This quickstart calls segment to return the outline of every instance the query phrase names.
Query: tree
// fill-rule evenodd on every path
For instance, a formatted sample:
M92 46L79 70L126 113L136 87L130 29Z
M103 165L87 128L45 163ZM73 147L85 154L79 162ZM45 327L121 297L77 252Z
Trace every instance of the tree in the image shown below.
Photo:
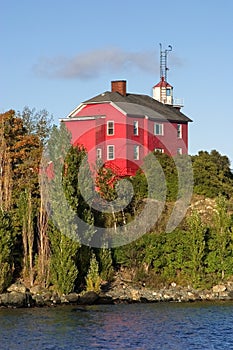
M114 271L113 266L112 253L111 249L103 247L99 249L99 259L100 275L103 280L107 281L111 281Z
M31 193L30 191L26 190L20 194L19 203L19 214L22 224L22 237L24 254L23 257L23 277L26 279L29 275L30 282L31 287L34 282L34 273L33 268L34 264L33 259L34 232L33 221L35 213L33 213Z
M96 207L99 207L104 214L101 215L104 217L104 225L106 225L106 227L110 227L113 225L115 232L117 228L117 222L116 211L112 202L117 199L117 194L115 186L118 179L118 176L109 168L103 166L99 168L98 173L96 178L96 182L97 190L101 197L104 201L99 200L99 206L98 203L98 198L97 196L96 203ZM111 219L110 217L108 207L112 208L111 209Z
M75 146L70 146L65 157L62 184L63 182L64 193L67 201L79 220L78 221L78 226L80 226L79 233L82 243L85 243L86 245L90 244L94 231L93 227L94 223L94 217L91 208L95 193L94 185L92 180L92 176L87 158L87 153L83 146L79 145Z
M28 106L25 106L22 112L18 112L17 115L18 118L22 119L23 123L24 126L28 135L35 135L39 138L42 145L45 145L52 129L53 116L48 114L50 113L44 109L37 112L35 108L30 109Z
M48 211L47 213L45 202L46 204L46 200L43 196L47 195L42 191L41 187L40 189L40 205L37 222L38 232L38 238L37 243L38 247L37 268L38 280L42 285L43 287L47 287L49 283L49 276L50 270L49 272L50 262L49 263L50 256L50 247L48 234L49 222Z
M227 201L224 196L220 195L217 199L216 208L213 218L213 225L211 228L211 235L209 243L209 253L207 257L207 272L216 273L218 278L224 279L226 275L231 275L233 270L232 245L231 217L227 209Z
M0 293L2 293L10 284L12 280L13 276L13 269L14 271L13 265L14 261L13 260L13 251L14 237L12 223L9 214L1 210L0 211Z
M147 181L149 188L148 187L150 197L162 201L165 199L170 200L174 200L177 196L178 186L178 182L176 165L172 157L162 153L158 152L154 152L147 155L144 160L143 165L143 170L146 175Z
M100 291L101 279L99 273L99 266L94 253L93 252L91 258L90 262L90 266L86 277L86 291L91 291L98 292Z
M46 160L53 165L52 176L47 178L46 167L41 169L41 184L43 196L45 200L44 204L49 214L51 222L49 232L51 254L50 261L50 277L55 289L60 294L66 294L74 290L78 272L76 264L76 258L80 245L78 230L78 224L75 211L68 202L64 192L63 178L64 168L64 163L67 153L71 147L70 142L70 135L63 123L60 128L54 127L50 138L48 141L48 145L43 158L43 165Z
M51 252L50 263L50 280L52 284L54 289L59 295L71 293L75 288L75 284L78 274L78 269L76 265L76 260L77 252L79 248L79 243L75 240L62 233L51 223L49 231L50 245Z
M212 198L216 197L220 194L224 195L229 197L232 193L233 183L233 175L230 168L230 163L229 159L225 156L223 156L218 152L216 150L212 150L209 154L207 151L201 151L196 155L192 157L193 170L194 174L194 193Z
M207 228L203 224L199 215L198 212L193 212L191 216L187 218L188 227L189 243L188 247L189 249L189 267L191 276L194 283L199 283L202 276L203 278L205 252Z

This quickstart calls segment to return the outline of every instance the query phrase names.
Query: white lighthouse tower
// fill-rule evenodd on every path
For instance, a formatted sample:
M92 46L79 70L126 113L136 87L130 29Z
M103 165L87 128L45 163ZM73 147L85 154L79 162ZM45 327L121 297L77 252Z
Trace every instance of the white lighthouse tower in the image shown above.
M163 50L162 51L162 46L160 43L160 82L153 87L153 98L164 104L173 105L173 88L167 81L167 73L168 69L167 64L167 55L169 51L172 51L172 48L170 44L167 49Z

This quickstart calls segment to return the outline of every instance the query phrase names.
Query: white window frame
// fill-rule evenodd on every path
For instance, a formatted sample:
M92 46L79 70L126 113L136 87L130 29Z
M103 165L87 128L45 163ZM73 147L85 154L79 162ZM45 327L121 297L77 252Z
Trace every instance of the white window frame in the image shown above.
M101 160L102 158L102 149L101 148L97 148L96 152L96 156L97 160Z
M108 145L107 148L107 160L114 160L115 158L115 146L113 145Z
M182 124L177 124L177 138L181 139L182 137Z
M134 145L134 160L139 160L140 156L139 154L140 150L139 145Z
M136 137L137 136L139 135L138 122L139 121L133 121L133 133Z
M155 148L154 151L157 152L164 153L164 149L162 148Z
M180 146L178 149L177 147L177 153L178 155L182 155L183 154L182 149Z
M107 121L107 135L109 136L113 136L115 132L115 130L114 121ZM110 123L112 123L112 127L110 129ZM109 131L112 130L111 132Z
M164 124L160 123L154 123L154 135L163 136L164 134ZM159 132L157 134L157 127L159 128Z

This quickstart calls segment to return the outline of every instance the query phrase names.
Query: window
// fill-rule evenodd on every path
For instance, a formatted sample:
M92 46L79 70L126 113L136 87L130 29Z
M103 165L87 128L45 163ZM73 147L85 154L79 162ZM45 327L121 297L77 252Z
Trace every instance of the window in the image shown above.
M133 133L134 135L138 135L138 121L134 121L133 124Z
M163 135L163 130L164 132L163 128L163 124L159 123L155 123L154 126L154 134L157 135Z
M107 135L114 135L114 121L108 121L107 124Z
M182 125L181 124L177 124L177 136L178 138L182 138Z
M171 96L171 89L168 89L167 87L166 92L166 96Z
M153 151L157 152L164 153L164 149L162 148L155 148L155 150Z
M134 160L139 160L139 146L138 145L134 145Z
M112 160L115 159L115 154L114 145L108 145L107 148L107 158L108 160Z
M177 148L177 154L180 155L182 154L182 148Z
M103 159L102 158L102 149L101 148L97 148L97 153L96 157L97 155L97 160Z

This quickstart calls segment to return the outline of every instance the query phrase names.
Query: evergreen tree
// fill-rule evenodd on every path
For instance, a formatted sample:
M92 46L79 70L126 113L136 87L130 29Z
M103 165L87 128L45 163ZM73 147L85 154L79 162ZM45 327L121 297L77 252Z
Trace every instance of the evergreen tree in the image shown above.
M106 281L111 281L113 277L114 272L113 265L112 254L111 249L107 248L104 247L99 249L100 273L101 278Z
M91 291L98 292L100 291L101 279L99 273L99 266L96 257L94 253L92 253L89 269L86 278L86 291Z
M79 248L79 243L75 240L62 233L53 225L51 225L49 230L50 244L51 253L50 262L50 279L54 289L59 295L71 293L75 288L75 284L78 274L78 269L76 265L76 260L77 252Z
M233 175L230 168L230 163L229 159L225 156L220 155L220 153L213 149L209 154L207 151L201 151L196 155L192 157L193 168L194 176L194 193L212 198L216 197L221 194L228 197L232 196L233 190Z
M188 247L190 252L189 253L190 260L189 263L190 274L193 282L198 284L203 276L204 268L205 249L207 228L203 224L199 215L198 212L193 212L191 216L187 218L188 225L189 243Z
M64 164L67 153L71 147L70 142L70 135L63 123L59 129L55 127L48 142L48 147L44 156L44 160L49 160L53 167L52 176L48 179L46 172L42 170L41 179L41 187L42 185L45 201L45 205L50 215L50 219L52 222L49 234L50 242L51 256L50 273L52 282L56 291L60 294L65 294L71 292L75 287L75 282L77 278L78 270L76 264L76 258L80 245L78 230L78 225L75 211L68 202L64 192L63 178L64 168Z
M76 214L77 218L79 218L78 222L79 228L79 235L82 243L85 243L86 245L90 244L94 231L93 227L94 223L94 217L91 208L95 193L94 186L92 179L92 176L87 158L87 154L85 149L81 146L71 146L69 149L65 158L65 162L63 172L63 183L64 193L67 200L72 209Z
M210 233L211 235L209 241L209 253L206 260L207 266L206 271L216 275L218 278L224 279L226 275L228 276L232 274L233 268L233 261L232 250L233 246L232 243L231 221L231 217L227 209L227 201L224 196L220 195L217 199L217 203L216 210L213 215L213 225L211 228Z
M10 284L12 280L13 276L13 253L14 237L12 223L9 214L0 210L0 293L2 293Z

